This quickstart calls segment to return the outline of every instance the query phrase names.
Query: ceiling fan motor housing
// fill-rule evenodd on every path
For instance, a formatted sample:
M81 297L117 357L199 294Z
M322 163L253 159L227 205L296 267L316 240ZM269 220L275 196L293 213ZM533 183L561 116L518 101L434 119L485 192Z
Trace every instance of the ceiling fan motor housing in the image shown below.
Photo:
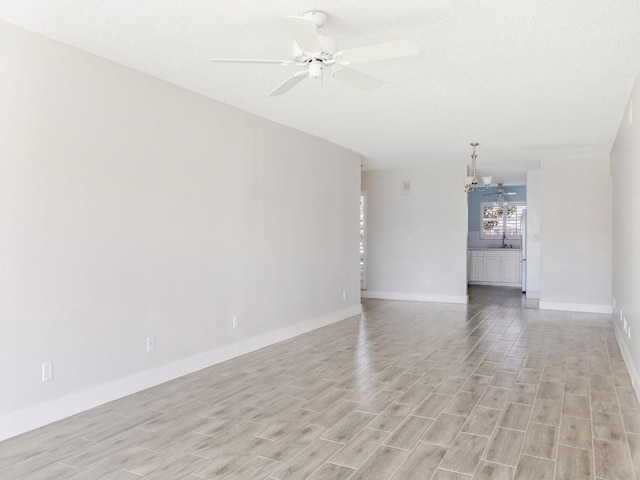
M324 35L318 35L318 39L322 50L321 52L304 52L295 41L293 44L293 57L295 61L303 63L316 59L323 61L327 61L331 59L332 55L338 50L337 42L331 37Z
M305 18L314 22L315 22L318 28L323 26L329 16L326 12L317 10L312 10L303 14L303 18Z

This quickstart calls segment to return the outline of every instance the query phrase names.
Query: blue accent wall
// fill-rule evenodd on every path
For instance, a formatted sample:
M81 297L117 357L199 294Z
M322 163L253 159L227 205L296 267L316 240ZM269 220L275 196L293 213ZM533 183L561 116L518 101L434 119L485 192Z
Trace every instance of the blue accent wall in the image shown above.
M488 202L494 200L495 196L483 196L483 193L496 190L493 186L492 188L484 192L480 192L474 191L468 195L468 231L480 231L481 227L480 210L482 202ZM504 186L505 190L509 192L516 192L517 195L508 196L509 201L517 201L522 202L526 201L526 186L524 185L512 186Z

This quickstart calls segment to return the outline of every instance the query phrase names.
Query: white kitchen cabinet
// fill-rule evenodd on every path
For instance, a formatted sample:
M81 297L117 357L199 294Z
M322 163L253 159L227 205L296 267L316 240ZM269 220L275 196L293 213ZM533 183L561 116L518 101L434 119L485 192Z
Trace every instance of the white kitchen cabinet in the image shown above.
M520 270L521 266L521 261L520 257L506 256L502 258L501 265L501 281L505 282L516 283L520 284L521 280L521 274Z
M468 255L469 263L469 270L468 275L470 284L498 285L499 286L521 286L521 251L509 249L475 249L469 251Z
M470 264L469 281L482 281L484 278L484 258L481 256L470 256Z
M490 282L498 282L502 281L501 266L501 255L488 255L494 252L486 252L484 259L484 275L483 280Z

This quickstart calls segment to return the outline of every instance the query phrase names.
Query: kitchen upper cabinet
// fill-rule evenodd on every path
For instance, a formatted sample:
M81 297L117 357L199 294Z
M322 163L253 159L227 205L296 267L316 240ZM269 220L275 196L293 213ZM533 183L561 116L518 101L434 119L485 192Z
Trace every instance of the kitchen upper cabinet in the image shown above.
M469 283L476 284L508 286L521 286L521 251L509 249L478 249L469 251Z

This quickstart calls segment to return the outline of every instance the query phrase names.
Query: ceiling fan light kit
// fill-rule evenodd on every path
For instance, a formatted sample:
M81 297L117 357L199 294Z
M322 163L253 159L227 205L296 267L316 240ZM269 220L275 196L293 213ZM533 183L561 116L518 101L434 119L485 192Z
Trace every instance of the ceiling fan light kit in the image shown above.
M485 193L482 196L495 195L496 197L493 203L497 206L502 207L508 204L506 196L517 195L517 192L507 192L504 187L502 182L498 182L495 192Z
M292 16L285 17L286 25L294 40L292 60L242 59L212 58L211 62L220 63L275 64L283 66L299 67L305 69L293 74L268 94L268 96L275 96L284 94L307 77L314 79L322 79L325 72L333 78L365 92L371 92L385 83L380 80L347 67L349 64L371 62L414 55L420 52L417 45L414 41L395 41L338 51L338 44L332 37L318 34L318 28L322 28L328 17L326 12L314 10L307 12L302 17Z

